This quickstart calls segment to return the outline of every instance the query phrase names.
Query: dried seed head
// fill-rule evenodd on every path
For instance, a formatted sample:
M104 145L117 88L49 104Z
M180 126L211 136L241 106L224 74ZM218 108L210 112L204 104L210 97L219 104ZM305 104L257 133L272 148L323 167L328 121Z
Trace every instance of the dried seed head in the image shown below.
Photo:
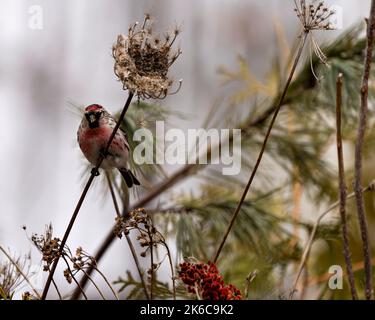
M121 239L123 233L128 234L129 234L128 225L127 226L126 221L123 216L122 218L121 216L115 218L115 226L114 231L113 231L116 236Z
M115 60L114 71L116 75L123 84L123 88L138 95L139 98L147 99L149 98L162 99L169 95L177 92L181 86L181 81L179 81L179 85L176 92L171 93L170 91L173 81L168 78L168 72L170 67L181 53L181 49L174 53L171 48L181 30L177 28L170 34L165 37L165 42L160 41L160 37L154 37L152 33L150 16L147 14L140 28L138 22L129 27L127 36L123 35L119 35L116 43L113 47L113 56Z
M304 29L305 34L308 34L310 43L310 67L313 75L317 81L321 81L322 77L318 77L314 69L314 65L312 57L313 52L321 63L327 66L328 64L328 59L320 48L318 44L314 38L312 31L317 30L334 30L335 26L331 23L331 19L335 12L334 10L330 10L325 4L324 1L320 1L316 4L317 0L294 0L295 6L294 10L302 25Z
M312 0L312 4L307 0L301 0L297 3L298 0L294 0L295 6L294 10L297 16L301 22L305 31L308 32L314 30L335 30L335 26L330 23L330 18L335 14L335 10L330 10L324 3L324 1L320 1L316 4L317 1Z
M65 269L63 273L65 278L70 285L72 282L72 277L69 269Z
M48 272L50 264L60 255L59 251L60 239L55 237L52 239L53 229L51 224L46 227L44 235L32 234L31 240L37 248L42 254L42 259L46 264L46 268L43 269Z
M82 247L78 247L76 250L76 254L77 258L81 256L82 254Z

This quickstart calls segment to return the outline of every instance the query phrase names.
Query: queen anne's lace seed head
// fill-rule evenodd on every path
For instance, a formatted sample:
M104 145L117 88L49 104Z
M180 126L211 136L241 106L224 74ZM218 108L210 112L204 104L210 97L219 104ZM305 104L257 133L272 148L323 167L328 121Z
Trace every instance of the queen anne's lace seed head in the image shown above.
M312 55L313 52L322 64L328 66L328 59L324 53L320 48L318 44L313 35L312 31L319 30L336 30L335 26L331 22L332 17L336 12L330 9L325 5L324 1L319 0L294 0L295 6L294 10L303 27L303 32L309 36L310 46L310 65L313 75L318 82L322 79L317 76L314 70L313 60Z
M116 75L123 84L123 88L135 93L139 98L148 99L146 98L163 99L168 95L177 92L181 85L181 79L176 91L171 93L170 89L173 84L173 80L168 77L168 72L170 67L175 61L181 53L181 50L173 51L171 48L181 30L177 28L171 33L166 34L164 39L154 36L152 32L150 18L147 14L141 27L137 22L129 28L127 36L123 35L119 35L116 43L113 47L113 56L115 60L114 71Z
M331 17L335 14L335 11L328 8L324 3L324 1L312 1L312 2L304 0L294 0L295 4L295 11L304 28L305 31L320 30L334 30L335 26L330 22Z

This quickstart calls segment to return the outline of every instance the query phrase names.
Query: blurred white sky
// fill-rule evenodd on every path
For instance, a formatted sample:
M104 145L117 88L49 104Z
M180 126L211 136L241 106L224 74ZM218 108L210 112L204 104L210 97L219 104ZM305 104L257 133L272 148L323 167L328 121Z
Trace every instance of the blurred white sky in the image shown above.
M26 253L32 248L20 227L25 224L30 232L43 232L45 224L52 222L57 235L63 234L81 191L82 183L80 177L83 161L76 142L76 132L80 119L69 110L69 101L82 106L98 102L114 112L122 106L126 97L114 75L111 48L119 33L126 33L129 24L142 18L144 12L149 12L156 19L156 27L161 30L180 24L183 31L179 41L183 52L172 71L173 77L185 79L180 94L164 100L162 104L193 115L195 121L176 121L176 125L187 130L188 125L198 127L212 104L221 94L217 72L218 66L234 67L236 58L239 53L249 60L250 66L257 75L262 76L267 70L273 54L274 44L274 17L285 29L290 41L299 29L298 21L294 15L292 0L187 0L183 1L163 0L126 0L35 1L29 0L2 0L0 15L0 144L1 148L0 167L0 243L16 253ZM110 201L101 201L100 190L93 188L86 199L69 240L72 249L81 244L88 252L93 253L112 225L114 214ZM117 241L104 260L102 270L113 278L125 272L124 261L131 261L124 241ZM364 17L369 9L370 0L336 0L327 3L342 5L344 29ZM43 30L28 29L29 9L33 5L40 5L43 10Z

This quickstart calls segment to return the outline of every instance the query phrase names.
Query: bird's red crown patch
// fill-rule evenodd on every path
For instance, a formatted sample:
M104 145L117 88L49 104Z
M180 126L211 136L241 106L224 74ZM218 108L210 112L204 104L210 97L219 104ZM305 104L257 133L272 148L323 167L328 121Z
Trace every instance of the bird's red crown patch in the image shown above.
M88 106L85 108L85 111L93 111L103 109L103 107L97 104L93 104Z

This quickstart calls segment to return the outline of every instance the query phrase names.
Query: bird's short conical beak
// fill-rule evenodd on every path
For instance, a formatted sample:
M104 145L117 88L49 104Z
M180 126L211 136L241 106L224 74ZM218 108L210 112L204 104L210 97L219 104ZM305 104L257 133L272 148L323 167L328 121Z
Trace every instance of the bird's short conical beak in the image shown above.
M85 116L88 122L90 128L95 128L99 126L99 119L100 115L95 113L96 112L89 112L91 113L86 113Z
M93 122L97 121L97 119L94 113L92 113L88 115L88 121L91 123L95 123Z

